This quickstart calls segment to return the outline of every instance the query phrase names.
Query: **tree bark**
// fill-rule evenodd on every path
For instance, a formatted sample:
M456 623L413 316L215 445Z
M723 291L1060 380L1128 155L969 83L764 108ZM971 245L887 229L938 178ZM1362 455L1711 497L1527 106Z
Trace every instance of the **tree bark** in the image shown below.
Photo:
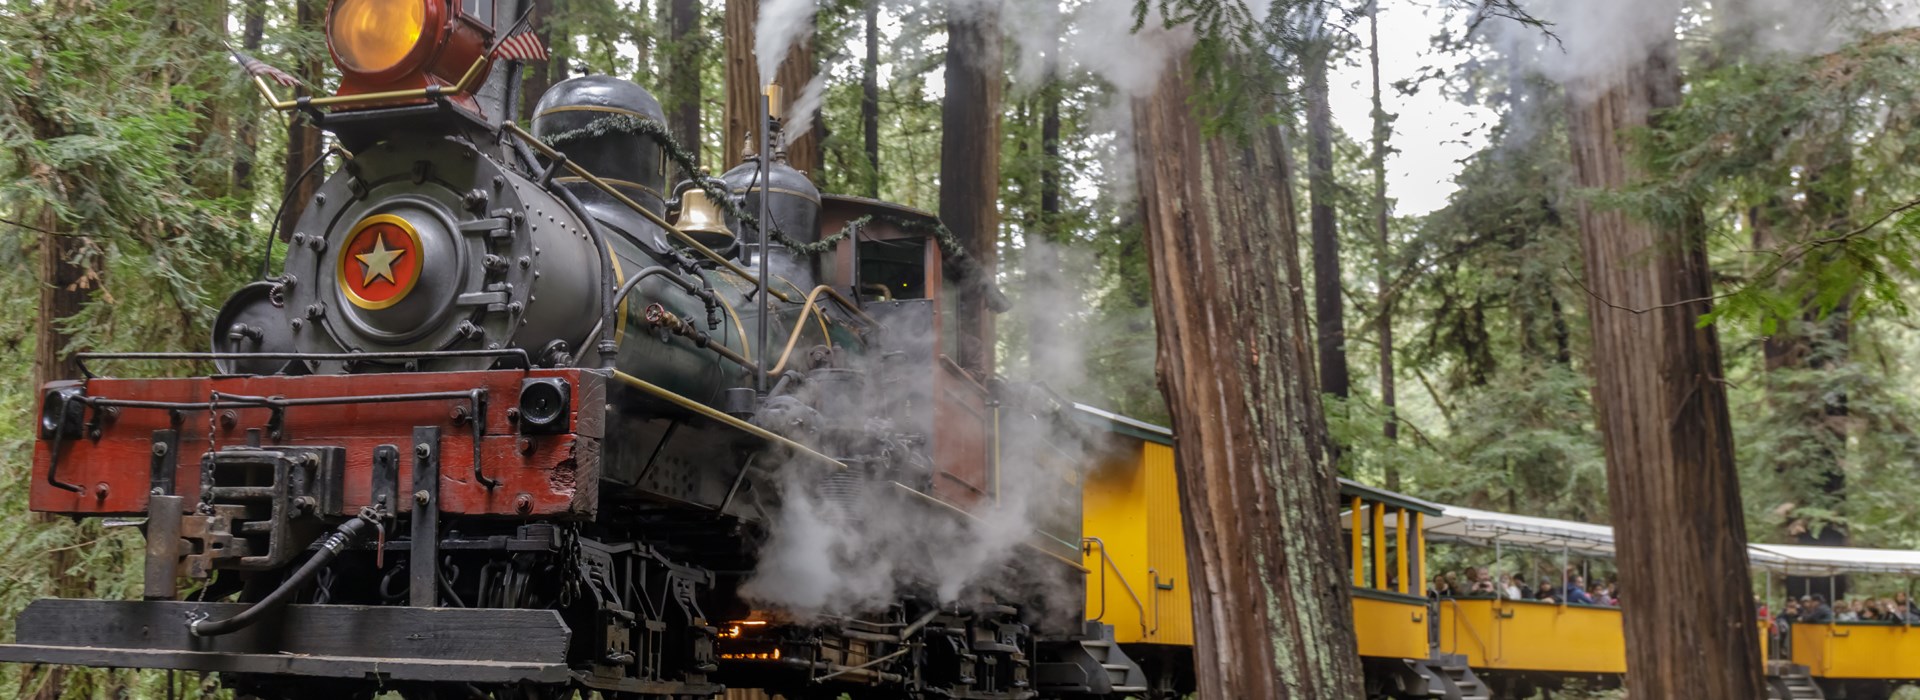
M997 259L1002 63L998 0L948 0L948 47L945 63L945 95L942 106L939 214L990 280ZM967 285L959 301L960 354L956 361L984 377L994 371L993 319L983 290Z
M1334 198L1332 166L1332 119L1330 107L1328 78L1330 46L1325 38L1316 41L1306 57L1306 93L1309 151L1310 220L1315 292L1315 315L1322 390L1343 400L1350 395L1350 376L1346 354L1341 264Z
M555 0L532 0L530 22L544 46L549 47L552 55L549 61L530 62L526 64L527 74L521 85L521 106L518 113L532 118L531 110L538 100L552 85L566 77L564 51L569 47L564 32L556 31L551 20L556 12Z
M1075 361L1060 352L1060 334L1072 332L1061 327L1061 314L1043 311L1080 303L1065 297L1066 288L1056 246L1060 244L1061 180L1060 143L1061 125L1061 91L1058 61L1060 41L1057 31L1044 59L1044 85L1035 96L1041 103L1039 193L1039 214L1026 233L1024 256L1027 284L1028 356L1031 376L1042 378L1077 378ZM1050 26L1057 26L1060 6L1056 0L1045 4ZM1056 384L1055 389L1072 390L1072 386Z
M290 199L284 208L278 234L284 241L291 237L308 201L317 193L323 179L318 173L294 183L314 160L323 156L322 132L297 113L288 120L286 153L283 168L283 187L290 187ZM304 31L320 32L323 15L319 0L296 0L296 25ZM296 67L296 75L307 85L322 85L322 68L319 55L303 56ZM306 88L298 88L295 95L308 95Z
M1595 400L1607 458L1611 515L1615 531L1628 656L1627 693L1636 698L1746 699L1764 696L1744 522L1716 329L1696 322L1711 306L1702 300L1636 314L1628 311L1708 297L1711 286L1699 212L1668 230L1619 210L1581 201L1578 209L1590 302ZM1640 59L1587 83L1569 86L1569 137L1578 187L1617 191L1643 178L1629 151L1632 130L1648 126L1651 112L1678 104L1681 92L1674 42L1668 40Z
M1373 208L1376 239L1376 288L1384 292L1389 286L1388 266L1391 256L1386 170L1387 141L1391 135L1389 115L1384 111L1379 51L1378 0L1372 0L1368 6L1369 36L1369 60L1372 82L1372 143L1371 162L1374 178ZM1392 296L1382 293L1377 323L1381 401L1385 416L1383 435L1390 442L1398 440L1398 422L1396 412L1394 343L1392 330ZM1393 491L1399 489L1399 469L1395 460L1389 460L1385 467L1386 488Z
M82 372L71 345L72 337L63 324L82 311L99 279L101 271L98 256L92 257L84 265L73 262L84 251L84 239L57 233L63 230L53 208L44 207L36 225L48 233L41 233L38 260L40 286L37 317L34 325L36 342L31 385L36 394L49 381L82 378ZM47 554L47 567L54 585L53 596L80 597L88 594L84 581L71 574L74 552L73 548L61 547ZM55 700L62 692L66 668L52 667L30 696L35 700ZM55 514L35 513L31 519L44 527L52 527L60 518ZM22 680L33 678L28 673Z
M665 53L668 63L667 91L670 99L669 113L670 129L676 139L697 159L701 150L701 105L702 93L700 70L704 53L704 37L699 30L700 6L698 0L671 0L668 11L669 36L668 49Z
M880 159L879 92L877 69L879 58L879 35L878 20L879 0L868 0L865 10L865 57L862 64L862 94L861 111L864 145L868 171L865 181L865 196L878 199L880 195Z
M759 0L726 0L723 35L726 58L726 142L721 145L729 169L745 160L745 155L757 148L762 119L759 104L763 89L754 47L759 7ZM816 72L813 39L809 37L795 44L776 70L774 81L780 88L781 114L791 117L795 103ZM816 116L809 132L797 136L787 148L789 165L808 174L817 173L821 165L818 136L821 122Z
M252 174L258 154L258 138L257 129L259 118L251 109L242 108L240 112L241 120L236 132L237 149L231 172L231 181L234 192L244 195L253 191ZM265 0L246 0L243 19L242 46L247 53L256 57L263 42L265 26Z
M1364 698L1339 534L1337 479L1326 449L1326 431L1307 324L1309 318L1297 254L1298 238L1282 137L1277 126L1255 126L1244 143L1231 135L1204 137L1190 104L1190 63L1183 57L1166 68L1152 98L1134 102L1136 149L1157 327L1159 382L1173 417L1189 566L1193 574L1199 698Z

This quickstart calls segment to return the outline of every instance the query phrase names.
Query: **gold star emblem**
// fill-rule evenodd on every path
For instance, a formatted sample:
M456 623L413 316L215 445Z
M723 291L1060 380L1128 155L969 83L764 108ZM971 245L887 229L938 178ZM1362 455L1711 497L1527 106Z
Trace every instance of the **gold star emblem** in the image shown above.
M370 286L374 280L384 278L390 283L398 284L393 271L393 262L406 253L406 249L388 249L384 244L384 235L376 234L376 245L367 253L354 255L363 264L363 287Z

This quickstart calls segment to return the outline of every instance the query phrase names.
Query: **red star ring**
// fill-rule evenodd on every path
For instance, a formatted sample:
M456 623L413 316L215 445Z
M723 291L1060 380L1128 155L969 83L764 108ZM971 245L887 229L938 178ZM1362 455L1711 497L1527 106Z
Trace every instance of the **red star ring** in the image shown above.
M363 309L374 310L388 308L402 301L418 282L423 265L424 250L417 230L403 218L389 214L380 214L365 218L355 225L341 249L336 265L339 285L351 303Z

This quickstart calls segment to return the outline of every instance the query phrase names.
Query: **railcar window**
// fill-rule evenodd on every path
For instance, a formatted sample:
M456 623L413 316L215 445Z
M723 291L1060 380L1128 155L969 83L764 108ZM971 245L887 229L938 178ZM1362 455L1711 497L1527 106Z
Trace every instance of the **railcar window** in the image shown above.
M925 286L925 271L926 239L908 240L861 241L858 246L860 293L863 299L874 300L922 299L927 297Z

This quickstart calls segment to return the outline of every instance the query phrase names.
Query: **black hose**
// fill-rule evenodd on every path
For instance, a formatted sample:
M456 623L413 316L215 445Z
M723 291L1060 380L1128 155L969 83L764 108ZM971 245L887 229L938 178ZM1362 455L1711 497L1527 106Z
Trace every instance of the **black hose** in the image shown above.
M249 627L265 615L283 607L290 602L298 590L318 576L342 550L359 542L374 525L370 515L363 515L345 522L321 540L317 552L273 591L250 607L232 617L216 621L210 621L203 618L191 620L188 624L190 632L196 637L211 637L235 632Z

